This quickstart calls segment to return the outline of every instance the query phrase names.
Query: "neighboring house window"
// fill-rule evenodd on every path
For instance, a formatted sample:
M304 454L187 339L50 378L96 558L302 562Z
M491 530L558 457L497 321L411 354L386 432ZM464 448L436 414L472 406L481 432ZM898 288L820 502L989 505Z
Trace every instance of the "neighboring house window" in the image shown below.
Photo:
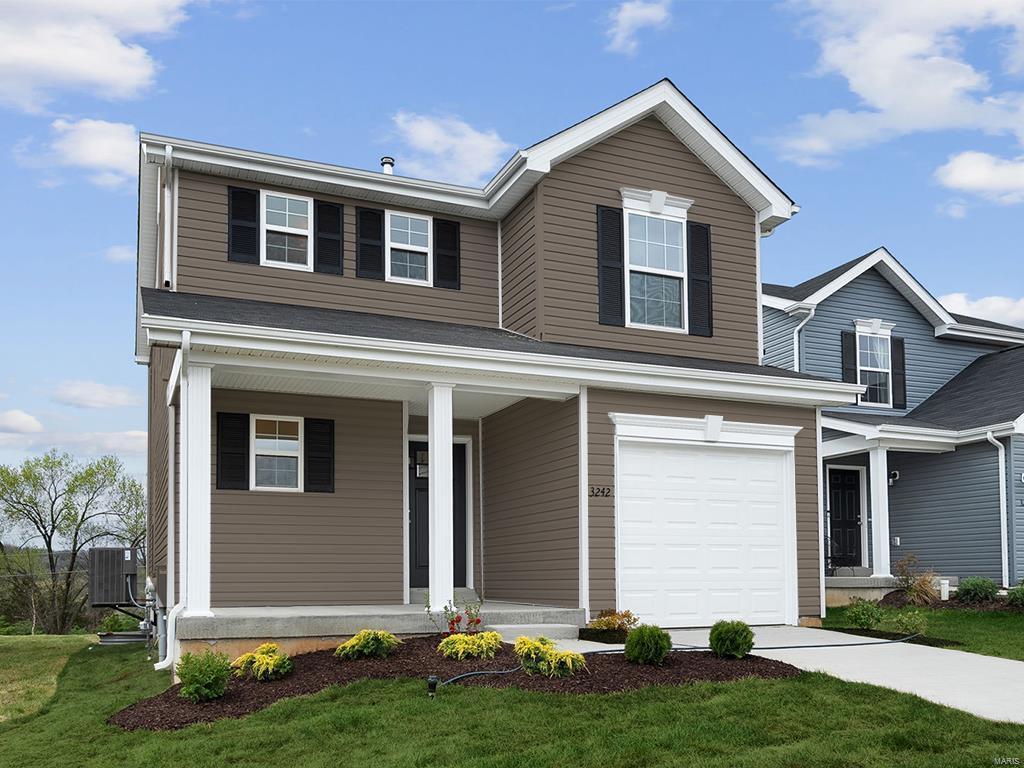
M686 212L693 201L670 196L663 192L623 189L626 286L626 322L627 326L686 332L687 305L686 266Z
M892 407L892 372L891 339L889 335L857 333L858 382L867 388L865 393L860 396L860 403L868 405L874 405Z
M433 277L432 273L431 242L432 221L430 217L392 211L388 211L386 215L385 235L386 247L386 279L390 281L427 285L432 284Z
M271 192L264 190L261 194L262 217L261 264L283 268L312 271L311 245L312 241L312 200L308 198Z
M302 457L303 423L301 418L273 416L252 415L250 432L251 438L250 454L252 463L250 469L253 490L302 491Z

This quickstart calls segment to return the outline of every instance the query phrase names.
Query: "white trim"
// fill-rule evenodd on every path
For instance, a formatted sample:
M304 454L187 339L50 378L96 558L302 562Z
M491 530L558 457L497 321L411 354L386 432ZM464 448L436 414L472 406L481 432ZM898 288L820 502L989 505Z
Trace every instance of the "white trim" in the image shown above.
M498 219L497 226L497 299L498 327L504 329L503 294L503 254L502 231L502 221Z
M1001 572L1002 587L1006 588L1010 587L1008 536L1008 493L1007 482L1009 475L1007 467L1007 455L1005 446L990 432L985 437L997 450L999 477L1000 538Z
M187 480L182 513L183 533L181 545L187 558L181 574L188 576L181 588L185 596L185 615L210 615L211 581L211 475L212 459L211 410L212 366L189 363L184 380L182 424L184 451L181 474Z
M165 533L167 537L165 555L166 559L165 576L165 607L173 607L176 602L176 549L175 544L176 520L177 512L175 502L175 481L177 458L176 431L176 407L168 404L165 408L168 420L168 427L166 436L167 446L167 487L165 500L167 505L167 521Z
M385 264L385 281L390 282L421 286L433 286L433 217L427 214L387 208L384 212L384 242ZM391 239L391 218L394 214L412 219L426 220L427 224L427 247L398 243L393 246L398 250L425 254L426 259L427 278L423 280L392 276L391 253L393 245Z
M765 306L786 312L790 310L795 305L792 300L779 297L766 293L762 291L761 296L761 304Z
M858 404L867 407L892 409L893 405L893 375L891 333L893 325L888 323L883 324L880 320L866 321L859 320L855 322L857 330L855 334L856 340L855 346L858 383L865 387L865 392L858 397ZM884 340L888 348L887 355L889 363L888 368L865 366L861 365L861 341L866 338L876 338ZM867 385L860 381L862 371L887 374L887 400L883 402L875 402L865 400Z
M313 241L314 203L313 198L275 190L260 189L260 265L296 271L313 272ZM281 262L267 259L266 253L267 249L266 236L269 231L306 237L306 263L302 265ZM307 228L303 230L298 228L278 225L272 225L267 222L267 214L266 201L268 195L305 202L307 206Z
M919 443L923 446L935 445L945 450L951 450L957 446L986 439L987 432L991 432L997 437L1004 437L1020 431L1021 424L1016 421L987 425L961 430L916 427L894 423L886 423L874 425L848 420L835 416L823 416L823 427L863 437L865 441L880 441L891 449L915 451L914 445ZM900 443L898 447L888 443Z
M857 471L859 475L860 519L859 523L861 551L861 567L869 567L869 553L868 520L869 515L868 500L867 468L863 466L826 463L825 470L831 469ZM826 499L826 508L830 499L830 480L826 470L825 475ZM827 513L828 526L828 536L831 541L831 516Z
M589 518L589 497L588 390L582 386L578 398L578 491L579 495L578 508L578 569L579 605L584 611L585 621L589 621L590 613Z
M800 334L802 330L814 316L817 308L812 306L807 310L807 314L795 327L792 332L793 340L793 356L794 366L793 370L799 372L801 369L801 361L802 357L801 353ZM797 314L797 312L792 312L791 315Z
M447 378L461 374L476 380L507 375L554 381L524 385L524 391L556 388L572 396L583 385L763 402L832 406L853 404L861 386L833 381L696 369L525 352L516 352L279 329L143 315L143 323L151 342L177 343L183 328L194 332L194 344L228 350L258 350L335 359L339 364L354 361L385 361L390 365L421 366L448 369ZM326 372L338 372L337 363L319 362L315 367ZM240 355L230 359L238 364L246 364ZM292 368L302 364L296 361L285 361ZM403 378L412 378L408 371L401 374ZM271 364L265 357L258 364Z
M252 413L250 417L249 456L250 491L303 493L304 488L304 419L300 417L279 415L259 414ZM258 419L282 422L290 422L298 424L298 446L297 455L290 452L273 450L259 451L259 455L268 456L279 456L289 458L295 456L297 460L297 487L258 486L256 478L256 459L257 455L256 444L256 423Z
M484 499L485 495L484 482L484 459L483 418L479 418L478 423L478 437L479 469L479 531L480 553L480 578L478 596L483 600L485 595L485 588L484 531Z
M882 578L891 576L889 509L887 449L883 447L874 447L868 452L869 460L871 495L871 510L872 576Z
M409 531L412 516L409 480L410 467L409 460L409 446L410 442L408 429L409 411L409 401L402 400L402 417L401 474L403 486L403 512L402 516L403 524L402 528L403 546L403 604L410 604L410 570L409 566L410 554L410 540Z
M171 231L170 275L170 289L176 291L177 289L178 260L179 216L179 198L180 176L179 171L175 169L173 173L173 201Z
M693 201L686 198L669 196L666 192L621 188L624 209L623 224L623 243L625 299L625 327L684 334L688 334L688 277L687 218L686 213ZM679 223L681 227L681 271L667 269L632 265L630 258L630 213L664 221ZM630 275L634 272L679 280L680 286L680 326L665 326L635 322L631 320Z
M758 303L759 308L762 300L762 278L761 249L760 242L762 237L759 225L755 222L754 226L755 248L755 269ZM758 364L763 365L765 353L764 321L763 312L757 311L757 333L758 355Z
M637 212L651 216L680 219L685 222L689 208L694 204L694 200L676 195L671 195L664 191L622 187L620 191L624 210Z
M823 480L822 434L821 417L821 408L815 408L815 417L817 481L818 511L819 565L819 591L820 615L823 619L826 614L825 587L825 572L826 556L824 544L826 525L826 509Z
M454 600L453 513L453 461L451 447L453 443L453 384L431 382L427 388L428 414L428 448L430 456L430 479L428 491L429 505L429 574L428 585L431 603L437 606L443 606Z

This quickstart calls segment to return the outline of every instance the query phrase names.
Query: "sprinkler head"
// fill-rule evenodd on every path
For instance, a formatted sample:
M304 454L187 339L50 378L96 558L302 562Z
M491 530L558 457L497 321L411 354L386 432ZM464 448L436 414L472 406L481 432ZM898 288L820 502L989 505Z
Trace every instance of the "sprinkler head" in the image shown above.
M432 675L427 678L427 688L428 696L431 700L435 697L437 688L439 681L439 677Z

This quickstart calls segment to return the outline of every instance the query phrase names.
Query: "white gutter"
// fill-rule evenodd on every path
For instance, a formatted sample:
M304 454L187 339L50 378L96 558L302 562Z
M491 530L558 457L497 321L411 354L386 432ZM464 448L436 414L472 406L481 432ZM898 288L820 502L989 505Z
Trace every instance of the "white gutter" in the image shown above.
M993 436L993 432L989 431L986 436L988 442L996 447L998 455L1000 490L1000 541L1002 586L1006 588L1010 587L1009 576L1008 531L1007 473L1006 466L1006 455L1005 446Z
M794 370L800 372L800 332L809 321L814 317L816 309L816 305L810 305L807 316L793 329L793 342Z

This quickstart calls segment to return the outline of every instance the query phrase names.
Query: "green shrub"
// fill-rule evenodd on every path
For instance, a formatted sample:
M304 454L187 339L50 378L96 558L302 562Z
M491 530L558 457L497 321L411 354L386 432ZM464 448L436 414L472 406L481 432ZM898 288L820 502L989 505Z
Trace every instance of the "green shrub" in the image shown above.
M516 639L514 646L514 651L519 658L524 671L528 674L541 674L551 677L569 677L586 668L585 660L582 654L569 651L559 651L550 639L543 637L531 638L522 636Z
M888 618L886 623L891 627L894 632L902 636L918 635L922 635L926 633L928 622L927 616L916 610L911 610L894 613Z
M138 631L139 627L139 619L124 614L117 611L112 611L103 618L96 630L103 633L126 632Z
M1008 590L1007 595L1007 604L1014 607L1024 608L1024 583Z
M231 673L230 661L226 654L206 650L199 654L185 653L177 664L176 671L181 682L180 695L193 703L197 703L221 697L225 692Z
M754 634L750 627L744 621L719 621L711 629L709 639L710 648L715 655L721 658L729 657L736 658L742 658L749 654L754 644Z
M630 611L626 610L622 611L606 610L602 610L596 618L592 619L587 625L588 628L600 630L610 630L629 631L639 624L639 618Z
M348 660L371 657L380 658L385 658L402 643L396 636L389 632L382 630L374 630L364 629L337 648L335 656L344 660Z
M978 603L987 602L995 599L998 593L998 587L993 580L982 577L967 577L959 583L956 594L958 600L965 603Z
M854 598L846 609L846 617L853 626L863 629L871 629L878 625L883 619L884 613L880 606L875 602L866 600L859 598Z
M475 658L488 659L493 658L502 645L502 638L499 633L491 631L470 634L462 633L450 635L442 639L437 648L438 652L447 658L462 660L469 658Z
M249 675L259 681L264 681L282 678L293 669L294 663L288 654L281 652L278 645L273 643L267 643L259 646L253 651L240 655L232 664L236 677L242 677Z
M633 663L659 666L663 663L673 644L668 633L654 625L640 625L628 633L625 645L625 656L626 660Z

